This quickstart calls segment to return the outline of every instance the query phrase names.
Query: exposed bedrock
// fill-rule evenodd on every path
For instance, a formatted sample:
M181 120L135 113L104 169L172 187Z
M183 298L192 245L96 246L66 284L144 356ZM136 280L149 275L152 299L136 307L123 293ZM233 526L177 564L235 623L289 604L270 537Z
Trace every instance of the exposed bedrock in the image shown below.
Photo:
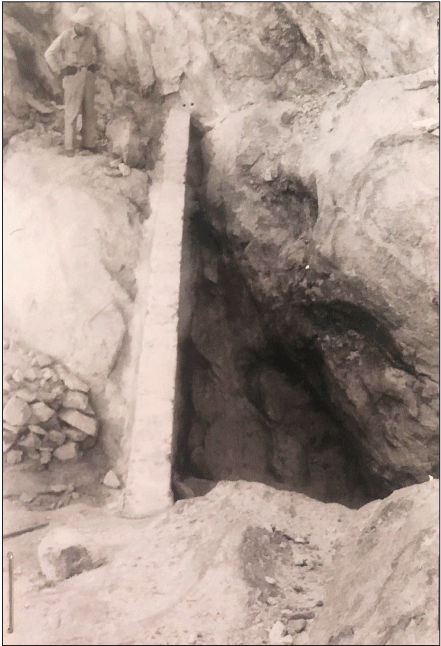
M296 106L285 103L250 108L226 120L206 135L203 144L209 169L206 188L208 218L221 240L233 266L246 280L266 340L276 344L292 363L300 366L309 384L325 406L332 409L348 433L372 492L382 495L395 488L423 481L439 473L438 424L438 255L438 138L413 128L415 120L432 117L437 109L434 89L406 90L410 77L401 78L367 83L348 100L335 119L331 108L322 112L320 124L309 133L296 128ZM229 146L219 147L221 138Z

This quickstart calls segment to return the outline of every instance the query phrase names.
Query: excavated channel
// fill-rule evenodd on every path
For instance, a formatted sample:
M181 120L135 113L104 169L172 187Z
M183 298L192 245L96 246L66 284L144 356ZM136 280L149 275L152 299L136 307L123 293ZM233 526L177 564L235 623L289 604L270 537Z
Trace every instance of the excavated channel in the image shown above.
M206 493L217 481L239 479L264 482L276 488L302 492L316 499L358 507L372 499L368 478L361 468L356 441L328 395L323 374L323 361L317 349L304 343L295 344L280 337L264 320L235 259L228 236L216 230L210 222L203 192L205 172L199 146L204 132L193 122L190 143L181 288L179 346L174 431L172 488L176 499Z

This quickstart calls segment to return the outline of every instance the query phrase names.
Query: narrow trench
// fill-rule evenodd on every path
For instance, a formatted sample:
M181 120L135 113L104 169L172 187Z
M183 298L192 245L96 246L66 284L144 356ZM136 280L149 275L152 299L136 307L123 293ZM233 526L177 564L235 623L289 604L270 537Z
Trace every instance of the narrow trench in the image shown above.
M325 502L337 502L356 509L370 500L368 481L360 466L356 442L327 395L323 369L323 360L316 348L295 349L266 329L228 245L228 238L214 229L207 216L203 192L204 171L200 145L204 132L193 122L191 126L182 258L178 355L172 461L172 489L175 500L205 494L220 480L245 480L262 482L276 488L300 492Z

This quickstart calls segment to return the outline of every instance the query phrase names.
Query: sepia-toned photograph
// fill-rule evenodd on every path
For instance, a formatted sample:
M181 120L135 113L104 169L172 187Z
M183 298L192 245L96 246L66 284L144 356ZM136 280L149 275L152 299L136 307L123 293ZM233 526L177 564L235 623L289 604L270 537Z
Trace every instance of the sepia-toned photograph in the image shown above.
M439 453L439 281L440 275L439 2L2 2L3 48L3 281L3 645L439 645Z

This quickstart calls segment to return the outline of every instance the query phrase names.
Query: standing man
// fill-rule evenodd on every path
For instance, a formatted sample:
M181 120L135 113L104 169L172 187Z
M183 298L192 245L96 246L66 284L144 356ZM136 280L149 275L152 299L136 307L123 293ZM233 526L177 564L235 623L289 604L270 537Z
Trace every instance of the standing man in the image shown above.
M94 106L95 80L94 73L100 69L96 63L97 57L100 53L96 34L91 28L93 17L89 10L81 6L76 13L70 18L74 26L60 34L45 53L45 59L54 73L61 75L64 92L65 140L65 154L72 157L75 151L76 135L76 123L78 115L82 114L82 148L94 152L96 144L96 120Z

